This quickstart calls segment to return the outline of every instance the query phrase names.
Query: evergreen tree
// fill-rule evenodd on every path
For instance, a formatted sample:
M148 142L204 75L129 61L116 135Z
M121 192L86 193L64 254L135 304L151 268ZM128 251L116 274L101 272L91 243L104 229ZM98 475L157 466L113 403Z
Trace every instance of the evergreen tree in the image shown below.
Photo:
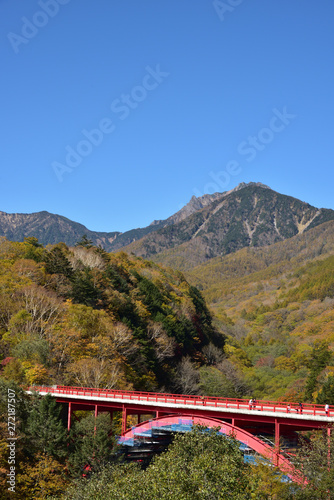
M334 376L329 376L325 383L323 385L317 397L316 402L318 404L324 404L334 405Z
M73 274L73 271L69 261L63 252L62 249L57 246L50 251L46 253L45 260L45 269L47 273L52 274L61 274L67 277L67 278L71 278Z
M92 271L88 268L84 268L84 270L76 272L73 279L72 290L71 294L74 302L82 304L93 307L97 306L99 300L102 296L101 290L97 287L93 281Z
M93 241L89 239L88 238L86 234L84 234L81 238L75 245L76 246L82 246L88 248L90 248L94 246L93 243Z
M110 437L111 429L111 422L109 414L100 414L95 418L92 414L74 423L71 433L70 455L69 460L71 472L75 475L81 475L85 470L88 473L101 470L110 460L113 454L114 438Z
M37 450L42 453L47 454L56 458L61 458L65 456L67 452L66 441L67 441L66 436L67 432L60 417L61 407L57 405L56 401L52 396L48 394L37 401L27 420L27 426L26 430L27 436L32 445L32 452Z

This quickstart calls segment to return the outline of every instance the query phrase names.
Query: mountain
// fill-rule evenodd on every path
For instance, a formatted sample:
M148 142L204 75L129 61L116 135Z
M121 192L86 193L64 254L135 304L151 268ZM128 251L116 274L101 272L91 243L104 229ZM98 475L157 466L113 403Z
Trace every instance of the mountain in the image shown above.
M96 246L100 245L107 248L111 245L112 241L116 238L119 232L96 232L88 230L84 225L70 220L65 217L44 211L30 214L22 214L18 213L10 214L0 211L0 236L4 236L11 241L23 241L25 237L36 237L44 245L57 243L61 241L70 246L79 241L85 233L89 239L91 239Z
M164 227L127 246L125 250L145 258L151 258L156 261L185 270L215 257L229 254L245 247L261 247L285 240L309 230L329 220L334 220L334 211L329 209L319 209L292 197L277 193L266 186L250 183L217 198L178 222Z
M208 194L198 197L193 196L189 202L180 210L165 220L152 221L151 225L159 225L159 227L165 226L173 224L180 222L189 216L214 202L215 201L223 198L234 192L238 191L248 186L256 186L264 188L271 189L269 187L261 183L251 182L247 184L243 182L231 190L221 193Z
M108 232L102 232L92 231L88 229L82 224L72 221L66 217L44 211L28 214L18 213L10 214L0 211L0 236L4 236L8 239L14 241L23 241L25 237L34 237L38 238L39 242L44 245L57 243L61 241L70 246L74 245L78 241L85 235L97 246L101 245L106 251L116 251L140 239L150 233L166 226L179 222L188 216L201 209L214 201L223 197L235 190L242 189L246 183L242 183L232 190L222 193L215 193L211 195L207 195L197 198L193 196L189 203L179 211L165 220L161 220L153 221L149 226L130 230L123 233L118 231Z
M217 200L220 200L233 192L235 192L247 186L257 186L269 189L268 187L263 184L250 182L249 184L241 183L232 190L221 193L207 194L197 198L194 195L189 202L180 210L165 220L154 220L148 227L134 229L123 233L119 233L115 239L111 242L109 250L112 251L116 251L134 242L139 240L145 236L166 227L179 223L193 214L208 206Z
M0 211L0 235L14 241L23 241L24 237L34 236L44 245L56 243L62 241L71 247L85 235L97 246L101 246L108 252L117 251L123 249L138 256L151 259L182 269L190 268L217 256L229 254L245 247L260 247L290 238L334 218L334 210L319 209L297 199L277 193L264 184L251 182L247 184L242 183L232 190L221 193L208 194L197 198L194 195L186 206L165 220L155 220L149 226L124 232L98 232L89 230L83 225L56 214L51 214L45 211L31 214L8 214Z

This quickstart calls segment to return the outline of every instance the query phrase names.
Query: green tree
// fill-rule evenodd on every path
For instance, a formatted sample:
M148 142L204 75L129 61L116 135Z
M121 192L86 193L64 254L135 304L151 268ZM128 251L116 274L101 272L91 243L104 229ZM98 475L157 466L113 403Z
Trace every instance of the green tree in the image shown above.
M32 446L32 452L38 451L56 458L61 458L65 457L67 450L66 444L67 442L66 438L67 432L62 421L60 416L61 408L57 403L54 397L48 394L40 399L38 399L27 420L27 425L26 432Z
M233 384L226 376L226 375L216 368L212 367L202 366L199 371L200 375L200 380L199 385L200 393L209 396L219 396L231 398L239 397L235 390Z
M27 259L31 259L35 261L36 262L41 262L43 259L44 254L44 250L43 246L39 243L37 238L33 237L25 237L24 240L25 251L24 258Z
M61 247L56 246L46 253L44 261L45 261L45 269L47 273L52 274L61 274L68 278L71 278L73 274L73 270L69 261L63 251Z
M334 405L334 376L329 376L325 382L322 386L321 390L317 396L316 403L321 404L325 404Z
M305 391L305 396L306 400L313 401L313 393L317 386L317 378L320 373L328 364L332 356L332 353L329 349L328 342L324 341L316 341L314 345L309 363L310 373L308 378L306 382Z
M102 413L96 417L90 414L75 423L71 432L71 440L69 461L71 470L74 475L81 475L85 469L90 473L99 471L113 458L114 438L110 436L112 428L111 425L110 415Z
M24 239L24 243L35 247L36 248L41 248L44 246L38 242L38 238L34 237L25 237Z
M94 280L93 271L86 267L81 271L76 271L73 278L72 285L72 291L71 295L74 302L94 307L98 305L99 301L102 297L102 292Z
M231 437L225 437L217 433L217 429L206 429L202 427L195 427L191 432L183 434L176 434L174 441L166 452L155 458L144 472L134 465L114 465L93 476L89 482L81 481L63 497L67 499L87 500L93 498L97 500L118 500L122 499L135 500L150 500L154 499L169 500L222 500L228 498L239 500L252 499L248 478L249 468L244 462L242 454L239 449L239 443Z
M85 234L81 237L80 241L79 239L75 245L76 246L82 246L88 248L92 248L93 246L93 241L89 239L88 238L86 234Z
M320 500L324 499L329 500L334 499L334 432L332 428L330 438L327 434L326 430L315 432L309 441L303 440L301 447L297 452L294 464L301 478L306 479L305 486L294 487L294 499L299 500Z
M152 497L165 499L169 498L178 499L183 498L197 500L214 499L218 500L230 497L236 499L246 499L250 497L246 472L247 467L244 463L243 456L239 449L239 443L231 437L226 437L217 433L217 429L206 429L196 426L190 433L178 434L167 453L156 458L148 469L152 484ZM172 483L173 487L169 488Z

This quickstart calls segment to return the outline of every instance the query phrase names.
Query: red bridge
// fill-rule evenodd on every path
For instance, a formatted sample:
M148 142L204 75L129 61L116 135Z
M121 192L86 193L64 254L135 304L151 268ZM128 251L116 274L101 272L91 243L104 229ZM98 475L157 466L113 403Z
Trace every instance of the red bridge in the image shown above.
M68 428L70 430L73 412L79 410L94 411L95 416L102 412L109 412L112 418L114 412L122 411L122 436L125 438L144 431L153 426L164 425L191 419L193 423L201 423L209 427L221 426L221 431L225 434L234 434L236 438L260 454L265 456L289 474L293 475L292 467L289 461L281 452L281 439L290 441L297 431L303 431L323 428L327 428L329 433L334 421L334 406L330 407L326 413L324 405L303 404L302 408L294 403L260 400L255 401L252 405L248 400L217 397L205 397L190 395L181 395L158 393L112 390L61 386L45 387L35 387L30 388L29 392L36 391L43 395L50 394L56 398L57 402L68 405ZM128 428L128 419L129 415L136 415L137 426ZM274 447L265 439L263 435L274 436ZM149 421L141 422L141 415L153 415Z

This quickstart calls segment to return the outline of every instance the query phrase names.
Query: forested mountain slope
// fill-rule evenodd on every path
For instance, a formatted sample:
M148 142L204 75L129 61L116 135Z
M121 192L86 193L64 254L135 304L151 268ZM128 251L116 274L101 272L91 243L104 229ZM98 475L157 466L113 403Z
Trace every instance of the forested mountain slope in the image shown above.
M245 248L233 254L216 258L187 272L188 281L198 285L215 315L218 329L227 335L225 351L229 365L243 374L242 379L256 397L279 398L295 401L302 400L334 403L334 222L330 221L286 241L262 248Z
M214 201L207 206L179 222L152 233L126 247L125 250L146 258L152 258L156 261L181 269L189 269L201 263L218 256L232 253L244 247L261 247L285 240L309 230L329 220L334 220L334 211L327 209L318 209L297 199L277 193L266 187L250 184L237 191L233 191L222 198Z
M57 383L152 390L164 390L236 397L247 396L315 401L325 397L334 404L334 361L333 356L334 306L334 225L333 216L332 210L319 210L296 199L278 194L263 186L249 185L214 200L181 221L159 230L137 242L138 253L152 254L151 259L172 266L174 270L126 253L107 253L84 237L75 248L60 244L42 247L34 237L17 244L2 238L0 245L0 291L1 375L8 379L12 377L22 384ZM214 321L199 290L202 292L214 316ZM186 278L178 271L178 266L184 270ZM158 250L176 244L163 252Z
M122 254L109 254L85 241L72 249L63 244L43 248L35 239L29 238L23 243L9 242L3 238L0 242L0 293L1 375L25 385L38 384L64 384L84 386L124 388L143 390L166 390L173 391L186 390L181 386L178 371L184 359L196 361L199 366L205 363L204 347L212 344L222 348L225 339L213 328L211 316L198 290L189 285L181 273L163 268L151 262Z
M229 397L248 397L327 402L334 404L334 286L333 225L331 221L287 241L261 248L246 248L226 256L217 258L189 272L186 280L181 273L124 253L109 254L85 241L75 247L69 248L62 244L42 248L35 239L28 239L23 243L14 243L3 239L0 244L0 291L1 377L26 385L43 383L196 393ZM214 315L213 319L198 289L188 283L199 286Z

